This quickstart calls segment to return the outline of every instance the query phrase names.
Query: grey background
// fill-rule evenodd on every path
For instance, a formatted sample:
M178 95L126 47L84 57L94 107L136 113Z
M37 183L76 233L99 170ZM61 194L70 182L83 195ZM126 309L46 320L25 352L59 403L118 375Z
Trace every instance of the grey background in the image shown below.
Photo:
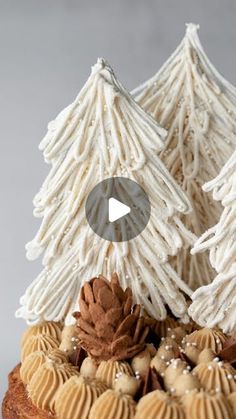
M235 53L236 35L235 19L236 15L236 2L232 0L172 0L124 0L118 1L40 0L0 0L0 180L1 184L0 195L0 223L0 328L1 332L0 349L0 399L5 391L7 374L19 359L19 343L21 334L25 326L24 321L14 319L14 312L18 305L18 300L25 288L33 279L40 268L40 262L27 262L25 258L24 245L34 234L39 223L32 215L32 198L39 188L48 170L37 147L39 142L45 133L47 122L74 98L89 74L91 65L95 63L98 56L103 56L109 60L123 84L131 89L154 73L174 49L182 38L185 28L185 22L193 21L201 24L200 37L209 56L218 69L232 82L236 83L236 57Z

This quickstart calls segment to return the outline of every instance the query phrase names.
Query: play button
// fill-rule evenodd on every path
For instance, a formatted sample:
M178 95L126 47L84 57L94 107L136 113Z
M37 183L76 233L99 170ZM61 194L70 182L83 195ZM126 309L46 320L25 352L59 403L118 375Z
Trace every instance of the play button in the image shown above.
M108 241L119 242L131 240L141 233L148 223L150 216L150 204L149 199L143 188L137 183L125 177L113 177L105 180L96 185L90 193L87 199L85 207L87 220L92 230L99 236Z
M113 222L117 220L130 213L131 208L114 198L110 198L109 201L109 209L108 214L109 222Z

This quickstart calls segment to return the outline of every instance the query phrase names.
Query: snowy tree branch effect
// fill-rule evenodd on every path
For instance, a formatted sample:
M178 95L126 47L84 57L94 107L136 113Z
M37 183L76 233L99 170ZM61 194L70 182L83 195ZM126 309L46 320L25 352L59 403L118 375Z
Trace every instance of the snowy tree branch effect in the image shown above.
M71 313L78 309L77 304L80 289L84 282L101 273L108 277L115 271L120 275L122 287L131 286L136 299L148 313L159 319L165 318L167 304L178 318L186 320L187 307L185 294L191 295L191 290L180 278L168 262L168 258L177 254L185 243L193 243L195 236L186 228L178 217L178 213L188 213L192 208L187 198L158 157L163 146L166 131L159 126L152 117L144 112L117 80L109 65L102 58L93 68L90 77L74 102L63 111L59 115L49 126L48 133L39 146L46 160L52 167L41 189L34 199L34 215L42 218L42 223L34 239L26 246L28 259L34 259L43 255L44 269L26 291L21 300L21 306L16 315L25 318L28 323L50 320L58 321L65 318L67 323L72 321ZM108 242L95 235L88 225L85 216L85 202L89 193L98 182L112 176L123 176L134 180L142 186L149 197L152 209L150 221L144 231L137 237L129 242L119 243Z

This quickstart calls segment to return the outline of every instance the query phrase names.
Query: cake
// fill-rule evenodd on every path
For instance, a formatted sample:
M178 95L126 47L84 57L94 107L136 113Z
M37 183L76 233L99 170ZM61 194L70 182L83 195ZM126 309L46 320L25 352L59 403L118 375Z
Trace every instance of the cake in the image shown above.
M158 155L165 147L166 130L161 127L150 114L146 113L120 83L108 63L103 59L99 59L88 80L75 100L49 124L47 133L40 145L46 161L52 165L50 172L34 200L34 215L42 218L42 223L33 240L26 245L27 257L31 260L43 255L43 270L26 290L16 314L27 322L28 326L22 337L20 362L9 375L9 386L2 405L3 419L217 419L235 419L236 393L236 332L232 318L230 330L199 324L197 316L190 318L193 288L199 285L197 276L195 286L191 275L189 282L181 277L180 261L186 259L188 249L198 239L182 220L191 217L193 194L181 187L172 176ZM119 203L126 202L127 196L135 195L134 202L118 224L102 213L97 198L88 206L88 198L100 183L103 200L110 188L107 178L118 179ZM191 60L187 53L198 47L200 58L210 67L192 33L194 28L190 25L185 40L170 61L171 66L178 59L177 52L190 63L195 71L198 63L196 56ZM128 185L127 179L139 185L138 190L148 195L148 207L139 207L140 195ZM98 223L88 222L87 208L98 217ZM108 240L104 232L114 227L114 240ZM144 109L150 102L146 99L151 90L145 88L141 97L145 98ZM148 216L144 227L138 232L138 224L144 215ZM124 240L122 233L133 230L132 240ZM208 86L217 96L218 92L212 79ZM229 129L227 117L223 122L223 130ZM227 90L223 100L229 99ZM182 271L186 274L186 260ZM198 83L194 94L199 94ZM220 123L214 113L215 123ZM233 93L230 104L234 102Z
M234 340L216 329L196 329L192 333L188 332L189 324L184 325L180 323L178 327L168 328L168 336L164 332L157 334L157 321L149 316L141 314L141 307L134 303L131 289L122 289L117 274L113 274L110 280L100 276L93 278L83 286L80 296L81 311L73 313L76 322L68 340L67 326L48 322L29 327L23 337L21 345L21 365L17 366L9 376L9 388L3 403L3 418L57 418L61 419L112 418L164 418L172 417L183 418L193 410L194 417L205 418L198 411L196 400L207 405L205 410L216 411L214 406L223 405L228 418L233 418L232 400L236 390L236 378L235 361L231 354L236 352ZM192 358L190 348L196 348L198 356ZM173 319L173 326L177 326L174 317L169 317L168 325ZM214 354L214 359L210 358L206 350ZM224 417L217 413L216 419ZM74 347L71 351L71 341Z

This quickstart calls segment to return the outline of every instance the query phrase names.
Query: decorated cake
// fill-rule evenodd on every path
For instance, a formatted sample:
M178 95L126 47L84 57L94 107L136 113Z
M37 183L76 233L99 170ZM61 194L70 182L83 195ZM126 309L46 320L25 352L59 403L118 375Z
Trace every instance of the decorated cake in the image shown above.
M34 239L26 245L27 256L30 261L42 256L43 269L22 296L16 315L27 322L28 327L22 337L20 362L9 375L9 387L2 404L2 419L236 419L236 238L235 219L236 185L235 179L236 167L236 89L218 74L204 52L197 35L197 25L190 24L180 45L159 72L131 94L120 83L106 60L99 59L86 83L72 104L65 108L48 126L48 132L40 144L46 162L52 167L34 201L34 215L43 219ZM116 215L122 204L129 211Z
M79 301L80 311L73 314L76 324L67 326L54 322L42 322L27 329L22 338L21 347L21 362L9 376L9 388L3 403L3 418L32 418L85 419L162 418L207 418L234 418L236 413L236 336L228 336L218 329L200 328L193 321L185 324L179 322L172 316L167 316L165 320L158 321L141 312L141 306L134 303L131 288L122 289L118 276L115 272L110 280L100 275L85 283L81 290Z

